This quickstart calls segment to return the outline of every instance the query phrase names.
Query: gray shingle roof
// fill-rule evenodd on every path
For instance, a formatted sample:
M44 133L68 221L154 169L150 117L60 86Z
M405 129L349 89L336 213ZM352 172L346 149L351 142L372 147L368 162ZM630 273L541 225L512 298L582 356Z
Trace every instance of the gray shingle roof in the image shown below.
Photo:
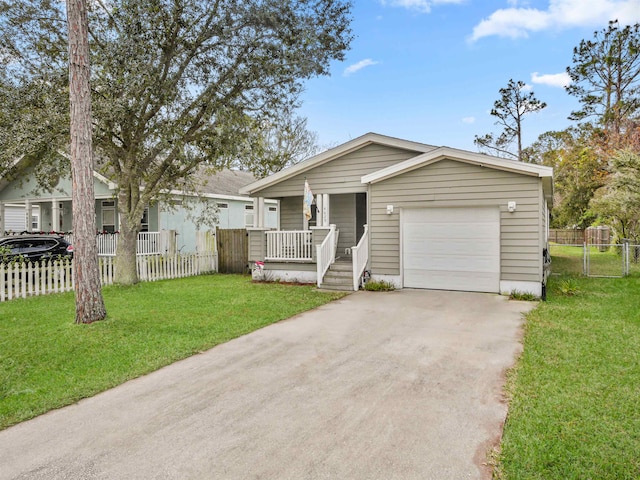
M249 172L237 170L224 169L213 174L202 173L199 177L197 190L201 193L228 195L239 195L239 189L244 186L249 184L255 181L255 176Z

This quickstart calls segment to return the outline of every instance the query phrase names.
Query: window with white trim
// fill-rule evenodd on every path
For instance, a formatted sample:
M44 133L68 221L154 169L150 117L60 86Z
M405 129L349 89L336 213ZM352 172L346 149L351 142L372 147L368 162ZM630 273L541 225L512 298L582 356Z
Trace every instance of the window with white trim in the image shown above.
M109 233L114 233L116 230L116 223L115 200L102 200L102 230Z
M254 225L254 206L252 205L245 205L245 227L253 227Z
M141 221L141 232L148 232L149 230L149 207L147 206L144 211L143 214Z

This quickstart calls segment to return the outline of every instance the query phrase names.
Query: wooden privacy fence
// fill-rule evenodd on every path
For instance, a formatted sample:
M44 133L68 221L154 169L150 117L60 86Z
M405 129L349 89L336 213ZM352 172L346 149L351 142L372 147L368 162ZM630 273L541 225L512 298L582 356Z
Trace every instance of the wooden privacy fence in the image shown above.
M246 229L216 229L216 235L218 258L218 273L244 273L248 272L248 235Z
M600 226L596 227L590 227L586 229L549 229L549 241L553 243L564 245L581 245L585 243L592 245L609 245L611 242L611 229L607 226Z
M10 300L14 298L25 298L31 296L70 291L74 289L74 276L72 262L68 259L39 262L20 262L5 264L0 264L0 301ZM137 268L140 281L152 281L187 277L216 271L217 263L217 254L212 251L200 253L165 255L156 255L136 256ZM112 284L114 280L114 256L99 257L99 265L102 285Z

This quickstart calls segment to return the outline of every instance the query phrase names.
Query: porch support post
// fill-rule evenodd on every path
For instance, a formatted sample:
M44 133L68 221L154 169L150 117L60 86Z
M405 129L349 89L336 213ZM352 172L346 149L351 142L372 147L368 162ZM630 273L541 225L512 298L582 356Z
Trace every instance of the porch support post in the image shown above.
M330 225L330 218L329 214L330 210L330 205L329 194L322 194L323 199L322 200L322 208L321 212L323 225L326 226Z
M316 198L317 216L317 227L321 227L325 226L324 220L323 209L323 199L324 195L322 194L318 194Z
M259 200L257 197L253 198L253 225L252 223L253 228L257 228L258 226L258 216L259 204Z
M31 232L31 226L32 208L31 201L27 199L26 201L25 199L25 210L24 214L25 222L25 230L29 232Z
M0 235L4 235L5 229L5 206L4 202L0 201Z
M263 197L258 197L258 213L257 211L258 219L258 228L264 228L265 222L265 198Z
M51 201L52 205L52 210L51 216L52 214L51 223L51 230L56 232L60 231L59 226L59 203L56 199L52 199Z

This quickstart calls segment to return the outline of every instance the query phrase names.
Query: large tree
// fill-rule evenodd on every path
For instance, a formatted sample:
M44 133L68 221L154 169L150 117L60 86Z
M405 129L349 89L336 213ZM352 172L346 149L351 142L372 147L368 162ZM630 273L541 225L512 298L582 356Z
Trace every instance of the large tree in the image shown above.
M525 115L542 110L547 104L537 99L532 90L528 89L524 82L510 79L507 87L499 89L500 97L495 102L490 114L498 119L494 123L502 128L502 132L497 135L490 133L481 137L476 135L474 141L481 151L488 151L496 155L519 160L523 160L522 125ZM514 142L516 151L512 151Z
M211 2L204 0L97 0L90 3L89 22L91 45L95 159L100 170L116 183L120 225L120 236L116 266L117 282L126 284L136 282L135 253L136 240L145 207L171 189L189 190L192 185L192 175L204 164L217 169L230 159L239 158L247 128L278 120L279 113L295 107L305 79L328 73L331 60L342 60L351 40L349 0L261 0L241 2L226 0ZM63 5L51 0L0 0L0 42L3 46L0 79L9 89L33 91L39 105L60 103L60 99L51 99L64 91L65 81L60 72L66 61ZM21 139L20 146L7 149L43 160L68 139L59 128L59 111L49 113L43 108L35 112L40 123L50 123L49 134L42 139L30 134L35 130L24 117L14 118L8 137ZM30 105L18 105L32 113Z
M233 163L236 167L248 170L259 178L272 174L318 153L320 149L317 134L307 128L307 119L299 116L285 114L271 122L264 122L260 125L254 125L247 133L245 140L245 151Z
M573 127L560 131L552 131L541 134L536 141L524 150L523 157L526 161L554 167L554 206L552 216L552 226L558 228L577 227L584 228L590 225L596 217L589 204L595 191L606 184L608 173L608 165L606 159L598 153L598 149L593 144L593 138L598 132L586 125L582 127Z
M70 128L70 148L72 179L72 190L74 245L74 267L76 303L76 323L89 323L106 318L106 311L101 291L95 235L95 202L94 197L91 104L90 75L87 13L85 0L67 0L69 56Z
M572 66L566 69L573 82L565 88L568 93L576 97L581 103L581 108L573 112L569 119L581 121L591 118L607 132L619 136L626 120L636 119L640 111L640 23L622 28L617 21L611 21L606 29L594 32L593 40L582 40L573 52Z
M611 174L607 185L597 191L590 203L595 213L599 215L601 219L613 227L618 240L628 238L636 242L640 239L640 154L629 150L620 150L612 158L610 163Z

